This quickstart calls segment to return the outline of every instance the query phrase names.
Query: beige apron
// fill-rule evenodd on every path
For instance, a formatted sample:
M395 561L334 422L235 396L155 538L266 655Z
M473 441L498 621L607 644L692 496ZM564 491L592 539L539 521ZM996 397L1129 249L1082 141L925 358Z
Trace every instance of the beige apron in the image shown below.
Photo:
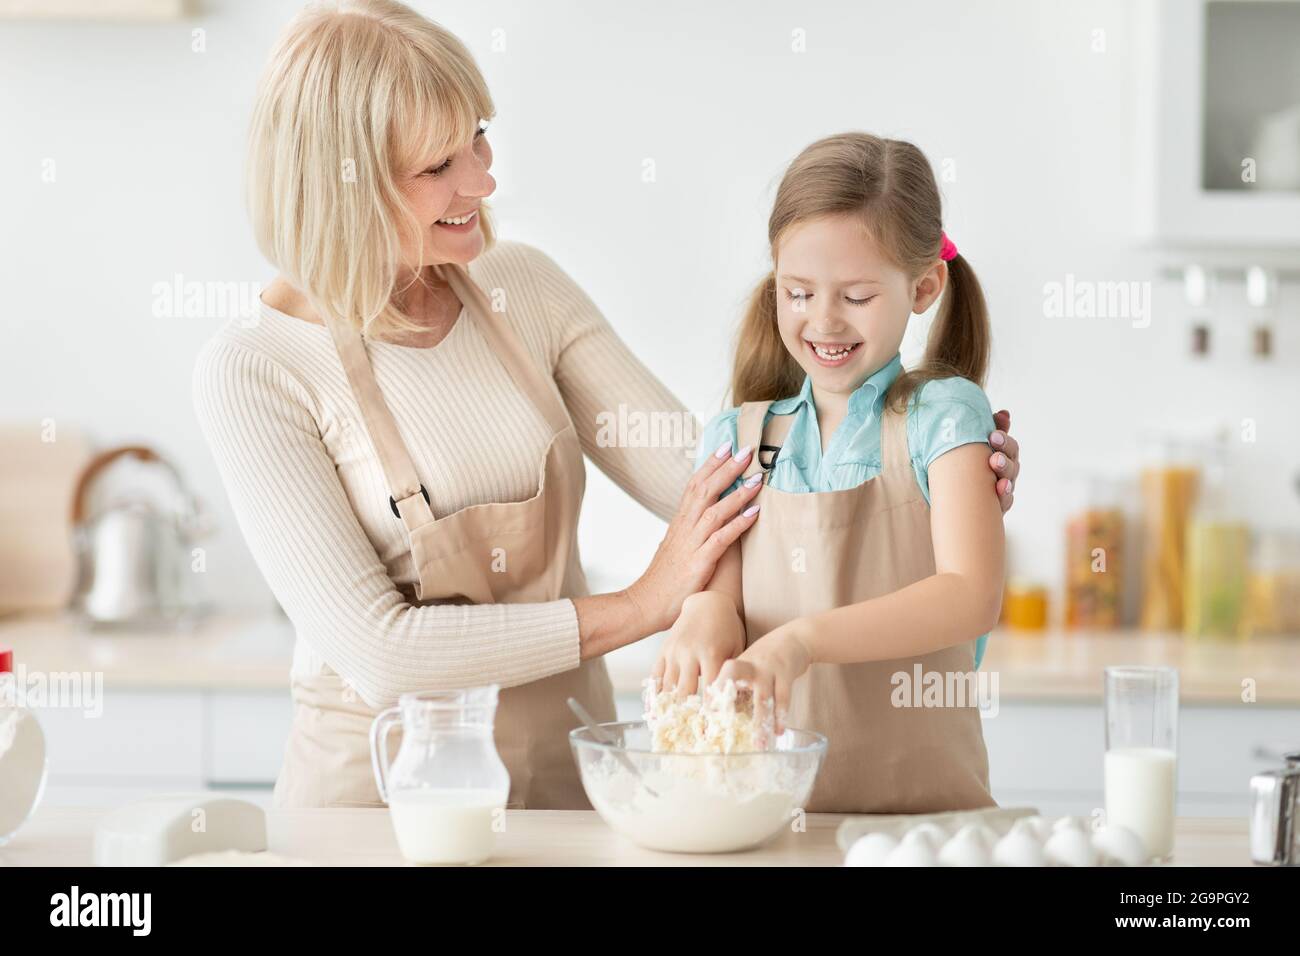
M578 437L553 381L539 370L501 316L492 312L486 296L461 266L442 266L441 271L467 309L463 320L475 322L519 389L531 399L553 434L539 470L538 493L524 502L479 504L436 518L375 378L359 331L343 322L331 322L330 331L392 494L393 517L406 525L417 578L412 604L542 603L589 594L578 556L576 530L585 484L584 460ZM603 659L596 658L566 672L501 691L495 726L496 744L511 777L510 808L589 809L566 735L578 722L565 704L574 696L601 721L615 720L613 692ZM376 712L363 703L335 672L291 681L295 715L274 799L280 807L382 806L371 770L368 733Z
M974 640L915 658L854 664L815 664L794 684L786 725L819 732L830 738L827 756L806 809L810 812L926 812L996 806L989 792L987 758L978 707L895 707L891 677L902 670L913 682L917 662L926 671L970 673L974 670ZM760 518L741 540L747 640L752 643L785 622L890 593L935 573L928 506L909 462L905 415L887 411L882 420L882 471L877 477L851 489L813 493L791 493L765 486L759 490ZM770 401L743 404L738 419L738 444L758 449L744 475L748 476L770 466L775 446L790 426L789 416L776 416L763 428Z

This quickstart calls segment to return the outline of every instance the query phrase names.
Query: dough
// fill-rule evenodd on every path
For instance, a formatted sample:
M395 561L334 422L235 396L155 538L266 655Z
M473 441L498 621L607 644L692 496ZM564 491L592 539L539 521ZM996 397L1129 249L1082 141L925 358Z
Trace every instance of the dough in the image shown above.
M670 690L660 690L658 679L650 678L643 683L644 718L651 736L651 750L664 753L725 754L767 751L774 749L772 706L770 700L756 715L752 691L738 687L733 680L708 685L703 692L683 697Z

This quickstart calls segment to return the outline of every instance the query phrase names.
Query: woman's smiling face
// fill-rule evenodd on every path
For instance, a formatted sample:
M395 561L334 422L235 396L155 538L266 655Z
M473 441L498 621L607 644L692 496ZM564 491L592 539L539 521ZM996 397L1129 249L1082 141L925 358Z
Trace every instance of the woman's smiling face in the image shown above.
M783 343L821 392L850 394L898 352L910 314L923 312L940 296L947 269L940 263L919 277L912 278L880 251L855 215L823 217L792 225L780 239L775 268L778 324Z
M449 156L435 158L405 175L402 189L410 210L423 230L420 266L451 262L466 265L482 252L484 241L478 218L481 202L495 190L495 179L489 174L493 156L485 133L487 128L482 125L473 140ZM418 245L413 237L404 237L402 252L404 263L413 267ZM467 220L460 223L446 223L447 219Z

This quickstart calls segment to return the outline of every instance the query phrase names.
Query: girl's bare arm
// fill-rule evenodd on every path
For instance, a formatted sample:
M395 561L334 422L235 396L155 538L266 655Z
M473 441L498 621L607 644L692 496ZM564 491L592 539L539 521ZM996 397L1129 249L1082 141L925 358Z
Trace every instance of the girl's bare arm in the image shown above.
M893 593L793 621L788 626L806 647L813 662L845 663L919 656L972 639L992 629L999 616L1004 569L1004 539L1001 507L997 496L987 494L996 477L989 472L987 445L968 443L943 455L930 464L931 532L937 573Z

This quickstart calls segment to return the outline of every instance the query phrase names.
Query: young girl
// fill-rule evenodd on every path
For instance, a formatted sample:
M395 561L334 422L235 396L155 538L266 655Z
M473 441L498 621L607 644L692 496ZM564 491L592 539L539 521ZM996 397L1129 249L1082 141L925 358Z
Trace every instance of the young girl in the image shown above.
M978 707L973 677L1000 606L1004 546L1001 513L986 461L993 416L982 388L991 340L985 302L974 272L943 231L938 190L929 163L915 145L849 132L817 141L797 156L781 182L768 228L774 270L757 286L740 330L731 391L739 405L717 416L705 430L700 456L757 449L741 481L760 482L758 521L720 562L707 590L688 599L655 668L664 686L690 692L717 679L735 678L776 703L777 724L815 730L829 737L828 753L807 810L818 812L921 812L993 806ZM897 353L909 318L937 302L939 309L921 366L904 372Z

